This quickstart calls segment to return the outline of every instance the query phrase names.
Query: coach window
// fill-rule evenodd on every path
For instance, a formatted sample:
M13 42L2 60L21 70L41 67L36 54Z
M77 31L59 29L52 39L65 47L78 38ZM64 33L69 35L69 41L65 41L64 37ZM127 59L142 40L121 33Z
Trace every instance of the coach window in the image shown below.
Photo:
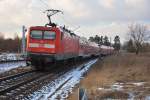
M65 33L61 32L61 41L63 38L64 34Z
M55 39L56 37L56 33L52 31L44 31L43 39Z
M32 30L30 34L31 38L38 39L42 39L42 31L34 30Z

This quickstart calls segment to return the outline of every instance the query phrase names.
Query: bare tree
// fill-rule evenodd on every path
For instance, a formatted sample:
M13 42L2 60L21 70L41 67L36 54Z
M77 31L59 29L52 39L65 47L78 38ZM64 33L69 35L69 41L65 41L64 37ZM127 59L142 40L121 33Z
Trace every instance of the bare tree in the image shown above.
M3 39L4 39L4 35L0 32L0 40Z
M133 24L128 27L129 29L128 34L129 32L130 39L132 39L135 49L135 53L138 54L139 54L139 53L142 48L142 44L150 38L148 35L150 34L148 34L148 30L146 26L147 25L137 24Z

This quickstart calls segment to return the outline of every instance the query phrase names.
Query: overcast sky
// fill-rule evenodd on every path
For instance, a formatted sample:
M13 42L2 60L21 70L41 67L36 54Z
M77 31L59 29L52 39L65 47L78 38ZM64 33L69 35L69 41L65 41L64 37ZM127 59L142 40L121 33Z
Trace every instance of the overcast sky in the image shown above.
M123 41L125 40L128 27L129 24L138 22L139 23L145 24L149 26L150 28L150 0L0 0L0 32L4 34L6 38L7 37L13 37L15 33L22 35L21 34L21 29L22 25L24 25L28 27L30 26L37 25L45 25L46 22L47 24L47 18L43 11L50 8L62 10L65 14L57 14L57 15L53 17L53 19L56 23L60 25L64 25L64 24L70 28L71 29L75 29L80 26L80 27L77 31L76 29L77 34L83 36L87 37L92 36L96 34L109 36L113 38L115 35L119 35Z

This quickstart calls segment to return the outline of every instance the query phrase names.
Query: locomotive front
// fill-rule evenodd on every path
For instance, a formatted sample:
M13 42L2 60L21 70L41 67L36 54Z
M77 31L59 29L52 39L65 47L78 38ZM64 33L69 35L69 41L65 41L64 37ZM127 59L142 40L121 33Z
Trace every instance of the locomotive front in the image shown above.
M57 48L59 40L58 39L59 33L57 29L58 28L49 27L38 26L34 27L30 27L27 38L27 58L30 63L35 66L42 65L45 63L50 62L52 62L54 60L56 52L57 52Z

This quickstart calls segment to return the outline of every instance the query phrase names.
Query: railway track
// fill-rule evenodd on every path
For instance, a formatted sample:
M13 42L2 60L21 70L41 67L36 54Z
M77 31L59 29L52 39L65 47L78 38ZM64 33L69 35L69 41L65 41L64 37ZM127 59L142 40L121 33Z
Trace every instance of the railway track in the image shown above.
M9 76L1 78L0 81L0 95L6 94L5 93L10 91L22 85L27 83L27 82L31 81L36 78L39 76L37 76L30 78L31 75L35 75L36 73L36 71L27 71L29 72L25 72L14 75ZM40 73L39 75L41 75Z
M11 63L23 62L27 60L9 60L7 61L0 61L0 64L4 64Z
M45 77L48 77L49 75L49 77L53 74L43 73L37 73L39 74L35 73L37 74L33 73L35 74L31 73L33 74L30 73L23 77L21 76L23 78L19 78L16 82L16 79L11 82L11 84L7 81L3 82L5 83L9 83L4 85L0 84L0 87L2 86L4 88L0 88L0 93L0 99L7 100L13 100L19 98L19 99L23 98L18 96L21 95L22 97L23 92L27 92L25 91L30 90L30 88L34 87L34 85L38 84L36 83L35 82L35 81L39 83L41 82L37 80L41 79Z
M47 84L54 79L62 75L68 71L70 69L66 70L65 70L60 73L59 71L56 71L52 73L46 72L47 73L42 73L38 72L35 74L33 75L37 75L29 79L25 79L25 78L21 81L18 83L15 82L16 84L10 86L10 83L9 86L9 87L6 86L8 85L4 85L8 88L1 89L0 90L0 99L2 99L7 100L11 98L12 100L17 99L21 99L25 97L27 95L28 95L34 91L35 91L42 87L42 86ZM27 74L27 76L32 76L28 74ZM8 82L9 83L8 81L5 82ZM1 83L0 85L1 87Z
M28 94L29 95L45 86L51 82L55 79L61 76L73 68L69 66L75 66L73 65L69 65L66 67L61 67L57 69L56 68L51 70L48 72L43 72L31 71L18 74L10 76L4 77L0 79L0 99L7 100L22 99L26 97L28 98Z
M0 64L7 63L16 62L27 61L25 60L7 60L5 61L0 61Z
M41 86L41 87L45 84L46 84L51 81L50 80L54 79L59 76L66 72L67 70L67 69L69 70L70 68L64 69L62 66L62 68L56 69L54 71L54 69L48 72L45 72L31 71L18 74L5 77L1 78L0 79L0 99L2 99L7 100L11 98L11 99L15 99L17 98L21 99L23 94L25 95L23 96L27 95L26 93L32 92L36 90Z
M73 78L74 80L75 77L73 73L72 75L68 76L55 90L55 91L50 94L47 98L50 99L55 99L58 98L56 99L60 98L61 97L57 94L62 93L58 90L63 90L63 88L69 87L69 84L71 88L73 85L73 84L70 84ZM75 69L76 71L83 72L83 74L81 76L87 73L86 72L85 70L88 70L86 68L89 64L93 64L98 60L93 61L95 62L91 61L93 62L88 62L88 64L86 63L82 65L78 68ZM55 98L52 97L54 96L54 95L59 97L57 98L57 97ZM77 83L73 83L75 84ZM68 89L67 91L69 91ZM56 93L57 95L55 95ZM70 73L71 73L71 72L70 71ZM65 94L66 94L66 93L65 92Z
M15 78L16 77L20 77L18 76L24 75L30 73L35 72L35 70L29 70L31 71L27 71L19 73L16 74L3 77L0 78L0 84L3 80L4 81Z
M58 77L57 77L53 80L52 80L46 85L45 86L45 87L37 91L33 94L31 94L27 97L32 100L34 99L37 100L51 100L60 99L61 97L61 96L64 96L67 95L70 90L69 89L73 88L77 83L78 85L78 83L80 79L81 76L82 78L82 75L85 75L87 70L91 67L88 66L90 66L96 62L98 60L94 59L96 60L92 60L85 63L83 63L79 65L76 65L79 67L74 67L76 68L70 70L63 74ZM60 94L61 93L63 94ZM65 97L62 97L63 98Z

